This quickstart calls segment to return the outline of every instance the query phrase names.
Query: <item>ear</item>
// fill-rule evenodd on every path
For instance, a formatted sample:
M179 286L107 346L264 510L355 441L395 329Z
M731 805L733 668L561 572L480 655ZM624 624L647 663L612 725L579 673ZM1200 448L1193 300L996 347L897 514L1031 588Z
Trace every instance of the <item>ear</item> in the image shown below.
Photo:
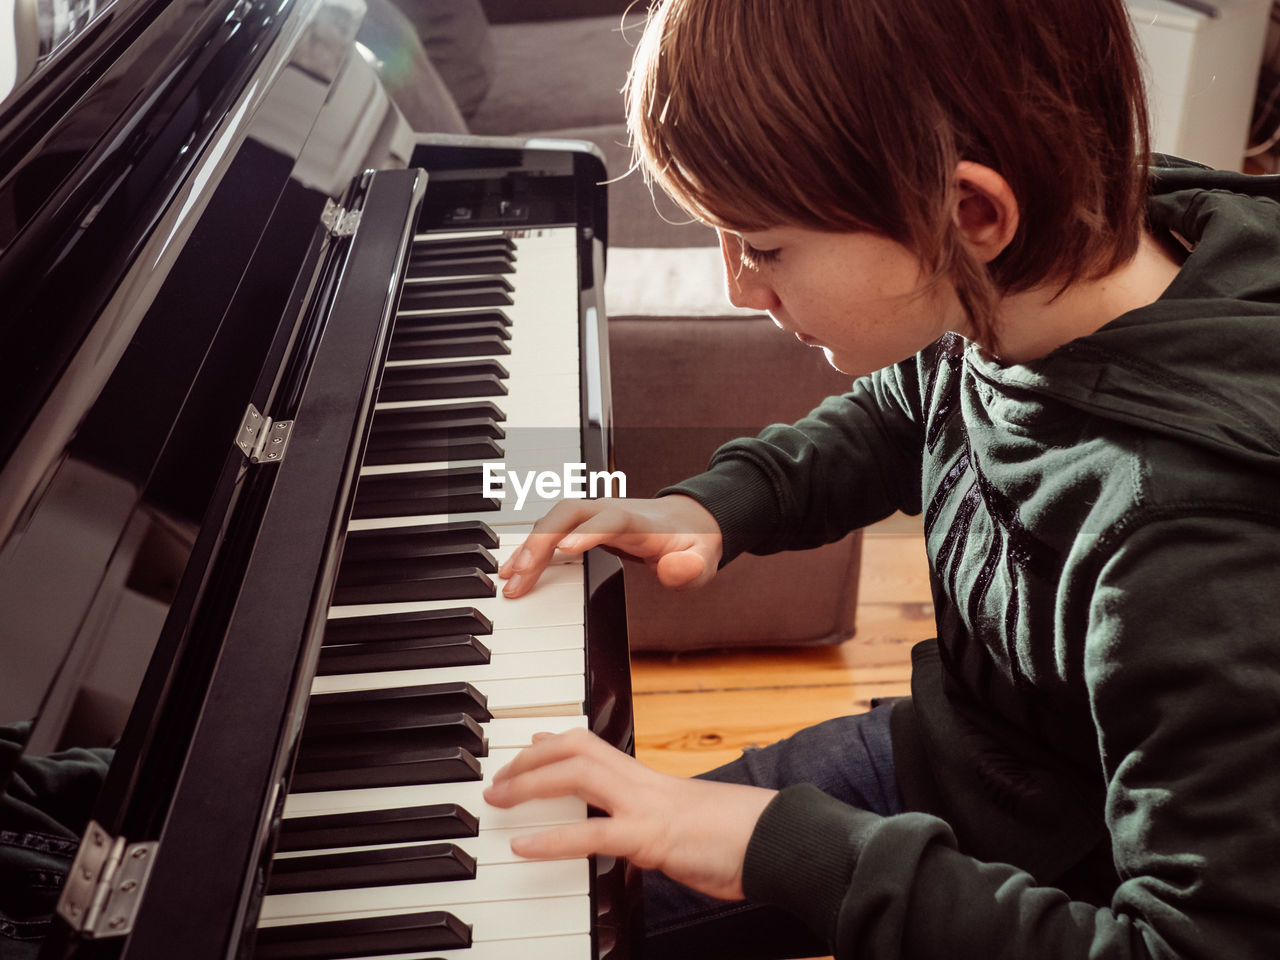
M1007 181L992 168L969 161L962 161L957 164L955 175L956 197L953 218L964 241L980 262L990 263L1011 243L1019 224L1019 213L1017 201Z

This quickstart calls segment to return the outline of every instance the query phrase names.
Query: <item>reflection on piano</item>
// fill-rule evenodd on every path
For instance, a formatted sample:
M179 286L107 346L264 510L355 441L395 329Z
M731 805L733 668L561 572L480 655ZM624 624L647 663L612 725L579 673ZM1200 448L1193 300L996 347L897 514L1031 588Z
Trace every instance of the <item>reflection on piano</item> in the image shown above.
M578 801L539 802L500 812L479 799L486 779L538 731L588 726L624 750L633 740L621 576L610 555L565 558L532 596L509 604L495 588L494 572L549 504L535 492L519 509L480 482L486 461L516 472L609 469L605 316L601 299L606 233L602 161L587 144L438 137L410 132L355 38L363 10L358 0L123 0L86 7L45 37L21 0L13 71L0 73L0 656L0 956L167 958L627 958L636 925L635 872L619 861L521 862L508 852L512 832L589 815ZM30 803L43 772L85 756L111 761L73 801Z

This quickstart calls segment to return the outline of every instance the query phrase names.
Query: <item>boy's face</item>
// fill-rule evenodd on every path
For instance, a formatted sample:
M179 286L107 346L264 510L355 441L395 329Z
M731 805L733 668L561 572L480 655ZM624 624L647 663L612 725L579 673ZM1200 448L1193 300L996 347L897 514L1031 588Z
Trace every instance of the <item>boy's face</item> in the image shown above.
M824 351L829 363L840 371L857 377L913 356L949 330L966 334L965 316L949 283L940 283L930 290L921 290L923 279L919 259L899 243L871 233L836 233L786 226L739 234L718 230L725 266L728 297L735 306L767 312L779 328Z

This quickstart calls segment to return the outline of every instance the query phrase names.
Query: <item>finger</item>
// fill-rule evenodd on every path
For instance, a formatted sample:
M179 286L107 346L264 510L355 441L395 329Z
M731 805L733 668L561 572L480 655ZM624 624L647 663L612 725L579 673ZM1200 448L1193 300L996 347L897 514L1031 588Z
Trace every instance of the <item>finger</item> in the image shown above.
M563 551L579 554L598 546L608 544L634 556L641 557L645 535L650 531L647 520L632 510L609 503L602 507L600 511L580 524L570 533L560 539L557 545Z
M532 834L522 834L511 839L510 848L517 856L533 859L559 859L580 858L599 854L609 856L625 857L635 862L634 855L640 846L638 838L626 825L607 817L593 817L576 823L563 825ZM636 862L637 866L646 867L651 865Z
M486 804L505 809L533 800L573 797L608 812L613 810L621 798L618 793L618 780L605 775L599 766L580 756L558 761L500 780L495 780L483 793Z
M561 501L534 524L533 529L513 554L499 569L499 576L508 581L503 590L504 595L513 598L527 593L534 585L553 557L560 539L601 508L593 501Z
M602 740L590 731L583 729L575 729L560 734L538 733L533 736L532 745L522 750L509 762L495 773L492 782L496 783L544 765L579 756L593 757L598 762L607 764L616 762L615 758L631 759Z

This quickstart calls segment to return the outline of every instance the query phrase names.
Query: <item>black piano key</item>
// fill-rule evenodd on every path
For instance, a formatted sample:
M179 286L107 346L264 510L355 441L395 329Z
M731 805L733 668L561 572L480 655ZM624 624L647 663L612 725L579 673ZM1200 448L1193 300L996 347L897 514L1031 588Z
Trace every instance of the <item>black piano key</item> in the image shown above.
M282 819L276 849L286 852L381 843L434 841L476 836L478 832L478 819L459 804L449 803L422 806L346 812Z
M460 606L439 610L414 611L332 619L327 623L322 643L326 645L405 638L446 636L456 634L489 635L493 629L492 621L473 607Z
M515 272L514 259L502 256L479 253L474 255L463 256L411 258L405 275L410 279L470 276L485 276L510 274Z
M508 391L502 378L491 374L468 376L433 376L429 373L420 373L413 377L401 377L390 383L384 382L379 389L378 400L388 402L409 402L457 397L482 397L505 396ZM388 370L409 369L392 367Z
M483 777L476 754L462 746L448 745L429 747L413 745L406 747L386 746L388 738L376 735L370 740L355 746L327 741L302 742L290 785L291 792L302 793L367 788L478 781ZM453 722L437 739L449 736L466 740L472 735L461 725Z
M485 277L474 279L429 280L403 284L398 312L489 306L508 306L512 304L512 285L500 277Z
M454 357L510 355L510 347L502 337L486 336L444 339L424 338L409 336L392 340L388 355L389 360L426 360Z
M428 340L439 341L457 339L473 339L479 337L495 337L504 341L510 339L510 319L501 314L475 318L468 314L448 314L431 317L431 323L418 323L406 322L402 328L398 322L392 330L392 344L398 339ZM466 319L451 320L450 317L461 317Z
M434 331L438 329L445 330L462 324L493 323L505 328L511 325L510 317L501 310L485 309L476 309L433 313L428 315L420 314L398 314L394 322L392 336Z
M461 491L457 493L447 493L434 496L418 496L400 500L390 499L371 502L357 499L352 509L352 518L359 519L423 516L457 513L475 513L494 512L499 509L499 501L494 498L484 498L476 491Z
M471 944L471 927L449 913L435 912L259 927L254 952L255 960L327 960L334 957L356 957L468 948Z
M424 576L434 573L451 574L474 569L489 573L497 573L497 561L488 550L475 544L455 545L422 544L412 556L404 555L397 557L356 558L344 554L338 573L338 585L374 583L399 575L407 578Z
M499 405L490 400L478 398L432 405L427 407L408 407L378 410L374 419L374 424L383 424L377 429L397 429L397 424L408 423L429 425L433 422L444 422L458 418L476 419L485 418L500 422L506 420L506 415Z
M456 635L366 642L322 647L317 666L317 674L321 676L456 666L474 666L490 662L490 651L478 638L468 635Z
M484 437L496 440L505 439L506 431L500 424L498 416L480 409L455 412L439 407L410 407L379 411L371 423L369 446L385 443L398 443L406 437L423 436L437 439Z
M459 263L480 259L488 259L507 264L514 264L517 259L515 248L498 243L489 243L461 246L415 242L411 247L409 257L410 264Z
M437 252L446 254L455 251L472 251L477 250L504 251L513 255L516 248L514 241L508 237L485 235L463 237L437 237L425 236L415 239L411 248L412 252L428 254Z
M492 719L487 707L487 698L469 683L462 681L314 694L310 698L303 729L303 736L313 733L319 736L346 723L384 720L413 721L419 718L461 713L471 716L481 723Z
M486 496L482 470L479 466L458 466L390 474L368 475L360 479L352 509L352 517L359 518L495 511L500 507L497 498Z
M496 588L492 579L478 568L464 571L450 571L411 576L402 576L397 579L358 584L338 585L334 591L333 602L339 604L385 603L439 600L485 598L496 596Z
M465 712L442 715L354 720L328 723L320 731L304 729L295 766L295 780L298 770L311 771L357 768L361 757L419 749L424 751L446 748L461 748L475 757L487 756L487 742L484 732L475 719Z
M453 843L435 843L396 846L274 859L266 890L268 895L446 881L475 879L475 859Z
M431 555L436 552L474 546L492 550L499 548L499 540L492 528L480 521L471 520L376 529L352 530L347 531L342 557L343 561L405 558Z
M460 489L479 485L484 477L481 466L467 464L446 466L384 474L374 474L361 477L358 484L357 499L362 495L371 500L384 499L403 499L417 492L433 496L447 493L451 490Z
M371 441L365 452L363 463L369 465L411 464L471 460L502 460L504 449L494 439L483 437L438 439L430 437L396 436L383 437L376 444Z
M490 375L504 379L508 377L508 372L501 362L493 358L476 358L472 359L451 360L429 365L391 366L382 371L382 384L413 381L423 376L447 376L468 377Z
M415 417L411 416L387 417L374 417L369 434L369 451L380 448L427 440L432 443L452 442L469 443L476 439L497 440L506 439L507 431L492 417ZM401 407L405 411L430 410L430 407Z

